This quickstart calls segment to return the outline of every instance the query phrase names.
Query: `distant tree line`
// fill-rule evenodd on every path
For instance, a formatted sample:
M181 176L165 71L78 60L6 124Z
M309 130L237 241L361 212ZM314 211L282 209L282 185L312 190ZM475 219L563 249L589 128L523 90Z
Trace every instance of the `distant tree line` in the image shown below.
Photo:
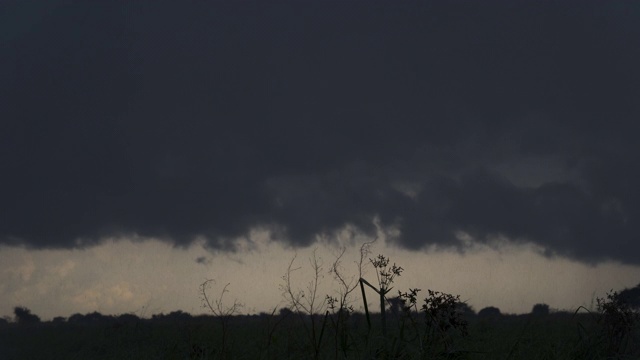
M115 316L109 315L104 315L97 312L83 314L76 313L67 318L58 316L52 319L51 323L58 324L68 323L73 324L93 324L116 323L133 323L142 320L134 314L123 314ZM617 293L617 299L636 311L640 311L640 283L632 288L625 289ZM174 311L168 314L156 314L151 317L150 321L167 322L181 322L188 321L195 318L201 318L212 317L208 315L193 316L188 313L181 311ZM500 309L492 306L486 307L476 313L472 308L465 303L459 303L458 312L465 316L476 316L487 318L502 316ZM30 309L18 305L14 310L13 322L22 325L29 325L41 323L40 317L32 313ZM550 307L546 304L540 303L534 305L531 312L532 315L543 316L550 314ZM395 299L390 299L391 309L397 310L400 306L400 302ZM0 318L0 326L9 324L11 319L8 317ZM280 315L291 310L283 308Z

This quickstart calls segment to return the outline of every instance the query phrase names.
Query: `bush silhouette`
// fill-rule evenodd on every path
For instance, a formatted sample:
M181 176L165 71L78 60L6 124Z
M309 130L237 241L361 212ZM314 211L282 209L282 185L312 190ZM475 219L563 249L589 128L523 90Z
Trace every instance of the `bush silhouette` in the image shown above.
M619 292L618 297L620 301L626 304L631 308L637 310L635 311L640 311L640 283L638 285L630 289L625 289Z
M25 307L15 307L14 309L15 321L19 324L31 324L38 323L41 321L39 317L35 314L31 314L31 310Z
M629 345L634 343L633 333L635 329L640 321L640 314L633 309L616 291L612 290L606 294L606 298L597 298L597 307L598 311L602 316L601 321L606 334L607 350L609 356L617 356L627 353L629 349Z
M543 316L548 315L550 311L549 309L549 305L545 304L535 304L532 309L531 314L538 316Z
M293 312L290 308L284 307L279 310L279 315L282 317L286 317L294 313Z
M68 324L69 323L79 323L83 322L84 316L84 315L77 313L76 313L72 315L67 319Z
M122 323L135 323L140 321L140 319L137 315L133 314L122 314L117 317L117 320Z
M462 302L460 302L456 304L456 311L462 315L463 316L472 316L476 315L475 310L470 306L466 303Z
M491 307L486 307L482 309L478 312L478 316L485 317L496 317L501 315L501 313L499 309L495 307L489 306Z

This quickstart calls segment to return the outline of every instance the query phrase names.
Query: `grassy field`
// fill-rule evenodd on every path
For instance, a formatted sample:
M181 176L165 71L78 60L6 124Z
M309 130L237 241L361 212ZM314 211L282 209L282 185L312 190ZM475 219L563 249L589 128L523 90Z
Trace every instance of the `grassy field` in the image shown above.
M601 315L589 313L554 313L547 315L506 315L487 317L468 315L463 318L467 321L468 336L452 328L444 334L431 330L420 321L416 328L401 314L387 314L387 336L382 336L379 314L372 316L370 331L364 314L352 313L338 324L338 314L311 317L285 311L273 315L237 316L225 318L210 316L162 316L151 319L130 319L123 321L107 317L95 322L18 324L12 323L0 327L0 353L2 359L592 359L640 359L640 331L637 323L622 336L610 331ZM421 314L413 314L419 320Z

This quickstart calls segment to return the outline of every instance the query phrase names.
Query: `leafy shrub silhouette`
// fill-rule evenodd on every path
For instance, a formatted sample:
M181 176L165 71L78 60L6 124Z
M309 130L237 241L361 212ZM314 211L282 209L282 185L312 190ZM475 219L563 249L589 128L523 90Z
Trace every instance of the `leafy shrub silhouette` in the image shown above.
M478 316L483 317L496 317L501 316L501 312L498 308L490 306L482 309L478 312Z
M404 293L399 291L399 298L402 304L403 317L402 328L400 335L402 341L406 341L404 331L404 325L408 321L415 333L415 337L419 340L421 357L433 356L439 353L445 353L451 355L455 354L454 346L457 339L456 334L468 336L468 323L463 317L463 313L460 309L473 310L468 306L463 306L459 295L453 295L437 291L428 290L428 296L419 310L424 313L424 323L422 327L413 315L418 312L417 301L419 289L410 289Z
M549 315L550 311L549 309L549 305L541 303L542 304L537 304L533 306L531 313L532 315L539 316L544 316Z
M475 316L476 314L475 310L465 302L458 302L456 305L456 311L464 317L466 317Z
M15 321L19 324L31 324L40 323L40 319L37 315L33 314L31 314L31 310L25 307L15 307L14 310L15 317Z
M122 314L117 317L117 320L121 323L125 323L129 324L136 323L140 321L140 319L137 315L128 313L126 314Z
M183 323L188 321L192 319L191 314L184 312L180 310L170 312L169 314L155 314L151 316L153 320L170 322L177 323Z
M632 342L631 335L634 328L640 321L640 314L634 311L632 307L615 291L612 290L606 294L606 298L597 298L597 307L598 311L602 316L602 322L608 343L608 351L609 355L616 354L622 354L626 352L630 342Z
M281 307L279 311L279 316L283 317L287 317L294 313L293 312L293 311L287 307Z
M75 313L70 316L67 321L69 323L82 323L84 320L84 315L83 315L79 313Z
M630 289L625 289L619 292L618 295L619 299L625 303L630 307L637 311L640 311L640 283L638 285Z
M450 294L436 291L428 290L429 295L425 300L422 309L427 315L427 321L438 327L440 331L444 333L452 329L459 330L465 335L467 335L467 322L461 318L461 314L458 311L459 304L461 303L459 295L455 296Z

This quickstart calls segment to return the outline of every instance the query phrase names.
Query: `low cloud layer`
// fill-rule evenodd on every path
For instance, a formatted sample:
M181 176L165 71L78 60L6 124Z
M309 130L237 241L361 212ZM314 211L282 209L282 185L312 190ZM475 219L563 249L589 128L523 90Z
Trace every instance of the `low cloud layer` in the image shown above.
M544 245L548 252L591 262L609 259L638 264L637 220L640 213L640 150L637 144L640 92L639 7L629 3L532 4L326 3L317 1L304 4L156 4L102 5L71 2L65 6L10 3L1 14L0 98L3 105L0 133L2 219L0 223L0 242L39 248L67 248L98 243L106 236L134 234L159 237L183 246L203 236L211 247L228 248L228 239L247 234L251 228L271 228L275 239L300 245L350 224L373 234L373 218L401 232L396 241L412 250L428 245L461 246L455 234L462 231L483 242L497 236Z

